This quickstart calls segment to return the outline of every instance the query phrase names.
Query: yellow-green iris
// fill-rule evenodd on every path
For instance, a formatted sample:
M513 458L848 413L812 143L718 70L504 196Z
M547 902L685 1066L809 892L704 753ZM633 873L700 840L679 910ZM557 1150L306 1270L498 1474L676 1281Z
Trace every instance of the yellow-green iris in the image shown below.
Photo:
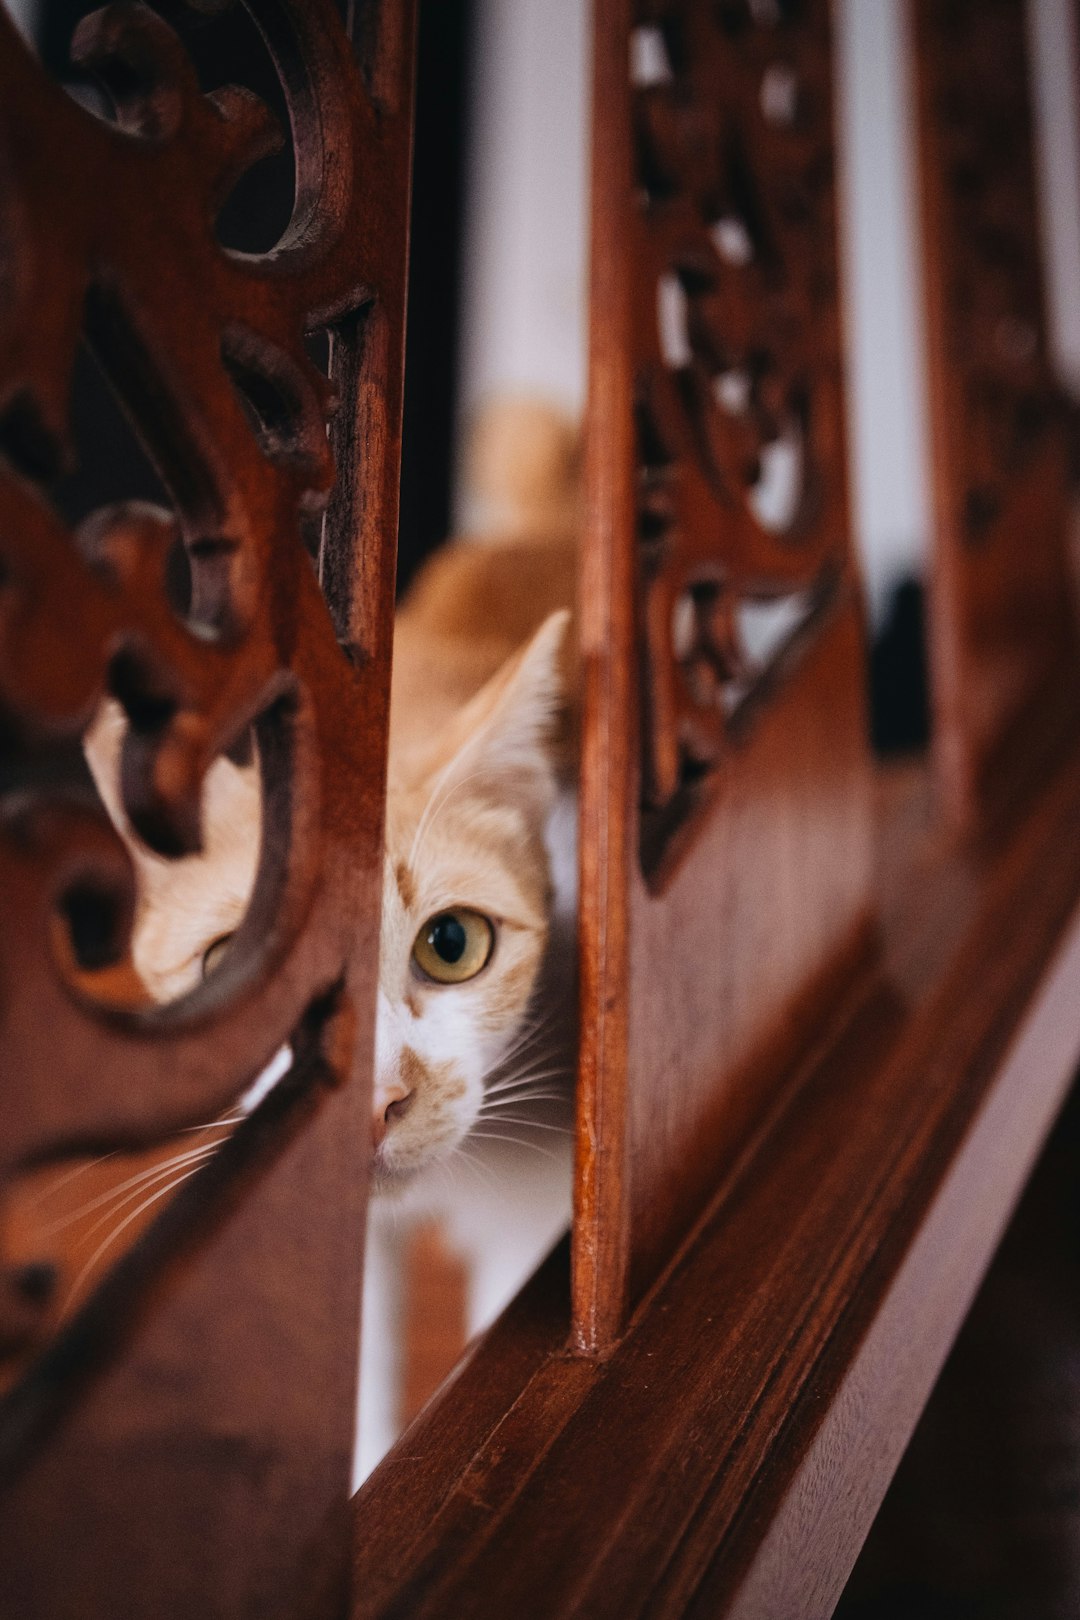
M491 921L481 913L467 908L457 908L435 914L424 923L415 940L412 955L417 966L426 977L440 984L459 984L476 976L489 960L494 946L495 934Z

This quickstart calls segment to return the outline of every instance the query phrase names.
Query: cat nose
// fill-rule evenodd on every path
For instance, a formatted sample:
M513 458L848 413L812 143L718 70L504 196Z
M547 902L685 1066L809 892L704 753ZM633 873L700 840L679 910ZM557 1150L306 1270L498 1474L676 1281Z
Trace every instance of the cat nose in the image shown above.
M416 1094L399 1083L386 1087L376 1086L373 1113L373 1143L376 1150L381 1146L388 1128L393 1120L402 1118L411 1106Z

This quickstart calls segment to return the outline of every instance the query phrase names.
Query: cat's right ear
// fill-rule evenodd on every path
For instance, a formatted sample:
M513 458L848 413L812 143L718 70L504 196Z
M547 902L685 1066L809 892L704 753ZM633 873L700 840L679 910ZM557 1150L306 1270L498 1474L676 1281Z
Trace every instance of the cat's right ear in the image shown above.
M502 803L514 803L531 814L545 817L555 795L560 735L566 702L566 667L570 612L564 609L550 614L523 649L513 655L456 716L441 746L439 763L445 778L469 775L477 793L488 792Z

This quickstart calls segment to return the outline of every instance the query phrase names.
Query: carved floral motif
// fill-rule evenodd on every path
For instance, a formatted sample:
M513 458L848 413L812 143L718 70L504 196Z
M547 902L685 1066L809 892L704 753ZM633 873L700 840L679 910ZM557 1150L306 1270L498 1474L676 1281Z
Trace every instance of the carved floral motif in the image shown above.
M111 4L79 25L71 54L105 89L112 115L97 117L48 80L0 7L0 724L0 1039L4 1076L0 1170L76 1147L138 1145L216 1115L287 1039L316 1051L324 1070L343 1077L368 1060L352 998L367 998L376 939L384 707L392 585L395 402L398 398L408 149L394 105L375 99L330 0L252 0L250 11L274 60L288 107L297 180L291 221L272 252L243 256L220 245L214 223L237 180L282 137L262 103L238 85L204 95L177 34L143 4ZM146 842L168 857L197 848L200 785L210 763L257 725L268 823L255 896L226 967L186 1003L153 1015L106 1009L84 992L71 956L86 970L123 953L132 905L130 863L102 811L87 795L79 740L105 692L121 701L131 726L122 766L125 807ZM77 344L86 338L168 492L172 511L127 504L96 513L76 534L65 528L49 492L74 457L68 402ZM334 495L320 566L337 614L336 632L301 533ZM307 357L305 334L331 328L331 381ZM182 544L184 591L168 588ZM351 447L371 434L370 458L360 464ZM344 446L343 479L335 485L335 445Z
M754 651L746 622L768 604L787 603L786 625L803 621L836 579L845 557L845 480L842 444L829 18L826 0L732 0L706 7L689 0L644 0L637 8L631 60L639 217L636 329L640 549L643 593L646 804L658 808L721 756L732 713L776 654Z

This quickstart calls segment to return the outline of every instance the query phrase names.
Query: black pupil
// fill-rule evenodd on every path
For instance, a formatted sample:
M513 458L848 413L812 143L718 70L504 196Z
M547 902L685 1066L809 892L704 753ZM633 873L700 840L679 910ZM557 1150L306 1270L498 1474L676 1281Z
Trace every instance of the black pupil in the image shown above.
M464 954L467 942L466 930L458 918L452 915L445 915L435 920L428 935L428 942L440 959L451 965L456 964Z

